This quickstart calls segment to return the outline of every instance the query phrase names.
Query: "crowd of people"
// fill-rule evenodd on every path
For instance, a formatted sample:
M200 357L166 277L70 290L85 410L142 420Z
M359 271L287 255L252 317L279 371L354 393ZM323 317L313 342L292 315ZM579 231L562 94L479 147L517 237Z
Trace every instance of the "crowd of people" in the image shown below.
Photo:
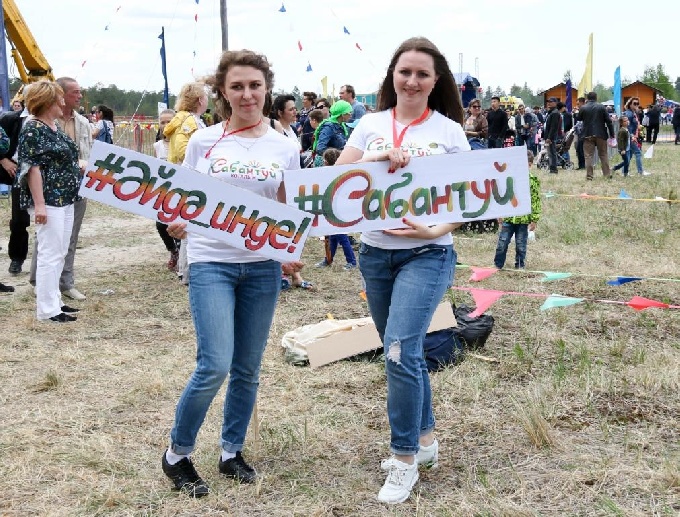
M597 151L605 178L610 176L606 142L615 136L611 118L593 92L580 99L573 117L555 97L547 99L547 108L519 106L514 114L500 108L500 98L492 97L490 110L483 112L480 99L473 99L465 110L446 57L426 38L412 38L403 42L391 57L374 112L357 101L354 87L345 83L336 102L305 91L300 112L292 95L273 96L274 74L266 56L247 50L224 52L213 75L182 86L175 108L160 112L155 155L285 204L285 183L279 171L377 161L387 162L387 175L409 165L415 150L426 156L526 144L530 166L541 147L546 148L550 172L557 173L558 142L578 127L579 167L593 180L594 155ZM243 455L245 437L258 393L260 368L280 290L294 286L312 290L314 286L302 278L300 261L283 264L188 231L185 223L157 224L156 229L169 255L167 265L188 285L190 310L196 333L196 366L178 400L168 446L161 456L161 468L176 489L196 498L210 494L210 488L196 470L191 455L211 403L227 379L217 468L221 474L242 483L253 483L259 476ZM376 498L389 505L406 501L419 477L419 468L436 467L440 454L432 392L422 346L429 323L446 290L453 284L456 258L452 235L459 223L428 226L405 218L401 229L363 232L356 256L349 235L329 235L325 257L314 265L329 268L340 245L346 260L343 270L360 270L371 316L383 344L387 390L387 418L390 429L390 456L380 463L387 477ZM37 231L30 280L35 287L37 319L63 323L75 321L78 308L64 304L62 296L81 302L87 297L75 288L74 255L87 201L78 197L78 189L94 138L111 144L114 127L113 111L104 104L93 108L90 121L77 110L82 96L76 80L64 76L55 82L40 81L25 89L17 114L2 117L0 127L0 171L13 185L10 247L10 273L20 273L29 251L27 229L32 218ZM534 173L530 174L531 214L503 220L493 263L503 269L511 237L516 240L515 268L525 268L527 238L540 218L540 182ZM633 154L642 173L637 142L641 141L638 98L629 99L616 139L626 176ZM253 161L266 165L269 173L257 177L228 173L230 163ZM210 102L215 106L210 121L205 118ZM375 141L392 143L376 150Z

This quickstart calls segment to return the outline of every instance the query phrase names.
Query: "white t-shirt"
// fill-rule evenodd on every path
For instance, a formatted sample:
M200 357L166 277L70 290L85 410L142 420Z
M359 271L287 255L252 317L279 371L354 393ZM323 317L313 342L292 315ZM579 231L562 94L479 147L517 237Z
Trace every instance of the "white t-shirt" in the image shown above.
M284 127L283 132L284 130L284 135L292 141L290 142L294 142L297 147L299 152L301 149L301 145L300 141L295 132L292 128L287 130Z
M292 141L270 127L267 132L260 138L244 138L237 135L228 136L217 143L210 153L210 175L234 185L251 191L266 198L276 200L279 187L283 180L283 170L300 169L299 152ZM189 232L187 239L187 258L189 264L200 262L217 262L242 263L263 261L267 259L255 253L230 246L224 242ZM209 149L219 140L223 133L223 124L219 124L198 130L191 136L188 144L183 165L195 169L200 158L204 158ZM233 204L238 204L238 200L233 200Z
M95 129L97 129L101 132L104 131L104 125L105 123L107 127L110 135L113 137L114 125L114 123L108 120L101 119L100 118L95 125Z
M169 149L169 141L161 139L153 144L154 151L155 153L155 157L159 159L167 160Z
M456 122L435 111L428 120L420 124L407 128L402 145L402 149L410 154L412 160L419 157L440 154L470 151L470 147L462 127ZM370 113L362 117L345 145L369 153L376 153L393 147L392 116L391 109L376 113ZM452 236L448 233L434 240L417 239L387 235L380 230L362 233L361 241L369 245L384 249L406 249L418 247L433 243L438 244L452 244ZM397 122L397 132L401 133L405 126Z

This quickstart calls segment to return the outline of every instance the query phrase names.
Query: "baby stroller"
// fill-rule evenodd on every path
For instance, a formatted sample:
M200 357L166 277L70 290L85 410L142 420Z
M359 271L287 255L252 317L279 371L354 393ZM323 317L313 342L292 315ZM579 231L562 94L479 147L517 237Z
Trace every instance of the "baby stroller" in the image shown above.
M576 127L575 126L567 132L563 140L556 142L557 166L570 170L574 168L574 163L568 160L566 156L573 143L575 136ZM541 150L536 159L536 167L542 170L549 170L549 160L547 147L544 145Z
M504 148L511 147L515 146L516 134L514 130L508 129L506 132L505 137L503 141L503 146Z

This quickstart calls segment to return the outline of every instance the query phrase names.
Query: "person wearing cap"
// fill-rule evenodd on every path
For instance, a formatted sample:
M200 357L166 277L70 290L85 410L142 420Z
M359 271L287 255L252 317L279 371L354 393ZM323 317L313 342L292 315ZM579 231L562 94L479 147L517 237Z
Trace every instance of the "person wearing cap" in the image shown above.
M556 143L561 125L561 116L556 106L557 106L558 99L554 97L550 97L547 101L548 114L545 123L544 142L548 150L549 164L549 172L556 174L558 173L557 166L557 158Z
M344 149L346 141L349 135L349 130L346 124L352 116L352 105L343 99L334 103L330 108L330 117L322 122L315 130L314 143L312 148L315 155L315 166L323 166L323 161L322 157L327 148L333 148L341 150Z
M604 177L610 179L611 175L608 153L607 142L607 138L614 138L613 124L604 106L597 102L597 94L594 92L589 92L586 97L587 101L580 111L580 116L583 123L584 151L586 163L586 180L593 180L593 166L595 151L597 149Z

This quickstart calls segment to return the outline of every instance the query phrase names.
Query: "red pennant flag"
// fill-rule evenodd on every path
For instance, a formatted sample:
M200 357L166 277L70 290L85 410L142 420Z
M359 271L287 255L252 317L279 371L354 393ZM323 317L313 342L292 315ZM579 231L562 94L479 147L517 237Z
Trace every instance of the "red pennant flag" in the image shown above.
M82 62L81 67L81 68L85 66L86 62L86 60Z
M505 293L502 291L475 289L470 289L469 291L474 299L476 307L473 312L469 313L469 317L476 318L482 314L496 301L502 297Z
M483 280L495 274L498 270L495 268L484 268L471 266L472 274L470 277L469 281L473 281L478 282Z
M198 14L195 14L195 22L197 22L198 16Z
M298 39L298 47L301 52L303 49L301 42Z
M629 306L638 311L653 307L660 308L669 308L669 304L650 299L645 298L643 297L635 296L625 304Z
M358 49L358 50L362 51L362 49L358 43L355 43L355 44Z

